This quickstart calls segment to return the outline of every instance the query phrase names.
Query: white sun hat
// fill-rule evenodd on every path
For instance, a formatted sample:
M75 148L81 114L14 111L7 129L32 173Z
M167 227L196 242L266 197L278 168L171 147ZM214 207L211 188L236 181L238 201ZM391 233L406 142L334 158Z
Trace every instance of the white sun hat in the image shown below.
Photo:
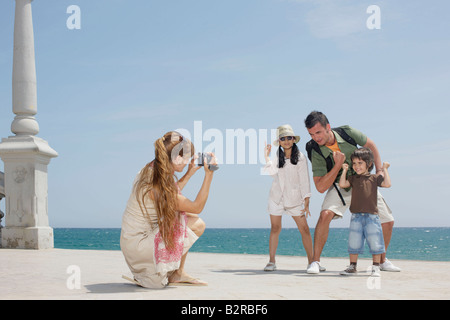
M277 146L279 145L279 139L283 137L289 136L293 136L294 138L294 143L298 143L300 140L300 136L296 135L295 134L292 128L289 124L284 124L286 125L279 126L277 129L277 133L278 139L273 142L274 145Z

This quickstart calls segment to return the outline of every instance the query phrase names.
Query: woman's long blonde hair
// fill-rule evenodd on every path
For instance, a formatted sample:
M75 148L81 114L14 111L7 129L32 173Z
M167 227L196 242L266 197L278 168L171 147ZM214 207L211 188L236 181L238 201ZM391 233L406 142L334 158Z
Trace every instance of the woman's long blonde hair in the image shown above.
M150 221L145 202L146 198L152 194L157 216L160 233L164 241L166 248L170 250L174 248L174 233L179 217L177 209L177 200L178 188L176 184L176 177L174 174L173 161L178 155L186 159L194 154L194 145L175 130L167 133L155 142L155 159L149 163L142 169L134 187L135 194L141 210L146 218Z

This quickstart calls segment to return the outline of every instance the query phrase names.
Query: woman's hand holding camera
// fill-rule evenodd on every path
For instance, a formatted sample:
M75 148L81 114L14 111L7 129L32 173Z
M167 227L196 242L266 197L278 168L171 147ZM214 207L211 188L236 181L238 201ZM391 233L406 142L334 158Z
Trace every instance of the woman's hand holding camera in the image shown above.
M217 162L217 160L214 154L214 153L211 152L209 153L202 154L203 158L203 164L205 172L206 173L211 174L218 169Z
M212 172L218 170L219 168L217 164L217 160L213 152L209 152L207 153L198 153L198 166L204 166L205 168L205 172Z

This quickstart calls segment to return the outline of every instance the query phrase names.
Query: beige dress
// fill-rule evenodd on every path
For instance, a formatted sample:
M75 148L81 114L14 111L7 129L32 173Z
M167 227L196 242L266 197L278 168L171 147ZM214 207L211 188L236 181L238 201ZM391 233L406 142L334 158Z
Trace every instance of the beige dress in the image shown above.
M186 253L199 237L187 226L187 218L184 212L180 212L180 222L177 223L176 244L175 249L171 251L167 250L162 240L157 222L157 214L152 200L148 197L144 203L150 218L150 222L142 213L134 192L132 192L130 196L123 216L120 243L121 249L129 268L135 279L141 286L149 288L164 288L168 283L168 277L172 271L177 270L179 267L182 255Z

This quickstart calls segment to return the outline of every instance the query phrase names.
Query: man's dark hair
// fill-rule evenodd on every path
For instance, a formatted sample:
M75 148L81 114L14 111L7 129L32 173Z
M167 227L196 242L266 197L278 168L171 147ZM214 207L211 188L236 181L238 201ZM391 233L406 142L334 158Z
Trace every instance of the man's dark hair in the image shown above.
M374 157L372 151L368 148L363 148L365 147L357 149L351 154L351 160L353 163L353 159L359 159L365 162L370 173L374 166Z
M307 117L304 122L307 129L309 129L313 127L318 123L319 123L324 127L326 127L327 124L329 124L329 122L327 118L322 112L316 111L312 111Z

